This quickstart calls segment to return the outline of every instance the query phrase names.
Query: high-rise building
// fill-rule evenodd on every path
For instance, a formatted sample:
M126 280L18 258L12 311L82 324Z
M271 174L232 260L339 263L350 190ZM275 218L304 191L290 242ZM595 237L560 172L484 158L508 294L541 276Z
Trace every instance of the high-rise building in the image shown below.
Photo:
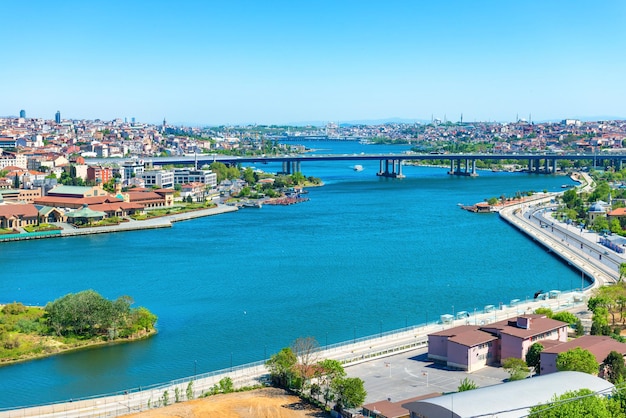
M25 110L21 109L23 110L20 110L19 117L22 118L26 118L26 114Z
M61 122L61 116L60 111L57 111L55 115L55 123L60 124Z

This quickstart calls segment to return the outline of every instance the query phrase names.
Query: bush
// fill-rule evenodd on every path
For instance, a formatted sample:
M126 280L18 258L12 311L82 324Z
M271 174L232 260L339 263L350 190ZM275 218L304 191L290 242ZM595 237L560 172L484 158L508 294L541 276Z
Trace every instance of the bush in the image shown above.
M2 309L2 313L6 314L7 315L17 315L23 313L27 311L27 309L22 303L14 302L4 306Z

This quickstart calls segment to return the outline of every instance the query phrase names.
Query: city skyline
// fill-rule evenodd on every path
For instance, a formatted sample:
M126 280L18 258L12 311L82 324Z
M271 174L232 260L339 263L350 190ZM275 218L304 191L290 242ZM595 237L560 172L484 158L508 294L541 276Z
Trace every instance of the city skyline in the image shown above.
M0 108L0 115L15 115L24 108L28 117L52 119L59 109L63 118L92 119L136 118L139 122L206 125L243 124L288 124L398 119L417 121L438 119L473 121L513 121L516 117L540 121L570 118L622 118L626 115L623 48L626 42L620 23L626 18L626 4L615 0L593 5L582 1L526 2L523 7L510 3L448 1L442 4L416 4L404 0L373 4L356 2L322 2L298 4L276 1L258 3L245 1L214 4L189 1L175 3L156 1L148 5L117 2L72 2L52 3L37 1L24 4L12 3L5 5L7 21L0 31L7 43L0 75L5 82Z

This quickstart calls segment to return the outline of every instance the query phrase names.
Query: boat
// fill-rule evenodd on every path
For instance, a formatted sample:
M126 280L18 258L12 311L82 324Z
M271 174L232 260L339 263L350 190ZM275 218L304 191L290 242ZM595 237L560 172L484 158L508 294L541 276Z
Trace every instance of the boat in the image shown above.
M362 165L356 165L353 167L354 171L363 171L363 169L364 169Z

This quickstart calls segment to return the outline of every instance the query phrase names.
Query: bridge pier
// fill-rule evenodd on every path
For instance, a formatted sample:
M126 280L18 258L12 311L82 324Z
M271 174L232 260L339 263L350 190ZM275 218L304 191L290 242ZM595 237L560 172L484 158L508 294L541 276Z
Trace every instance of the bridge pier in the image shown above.
M282 164L282 170L279 174L289 175L293 174L297 172L301 172L301 162L299 161L283 161Z
M402 161L404 160L398 159L385 159L380 161L380 169L376 176L395 178L403 178L405 177L402 172ZM389 169L391 164L391 170Z
M466 157L464 164L464 169L462 169L462 163L460 158L455 159L451 158L450 161L450 171L447 173L451 175L464 176L469 176L474 177L478 176L476 169L476 159L468 159ZM470 160L471 160L471 171L470 168Z

